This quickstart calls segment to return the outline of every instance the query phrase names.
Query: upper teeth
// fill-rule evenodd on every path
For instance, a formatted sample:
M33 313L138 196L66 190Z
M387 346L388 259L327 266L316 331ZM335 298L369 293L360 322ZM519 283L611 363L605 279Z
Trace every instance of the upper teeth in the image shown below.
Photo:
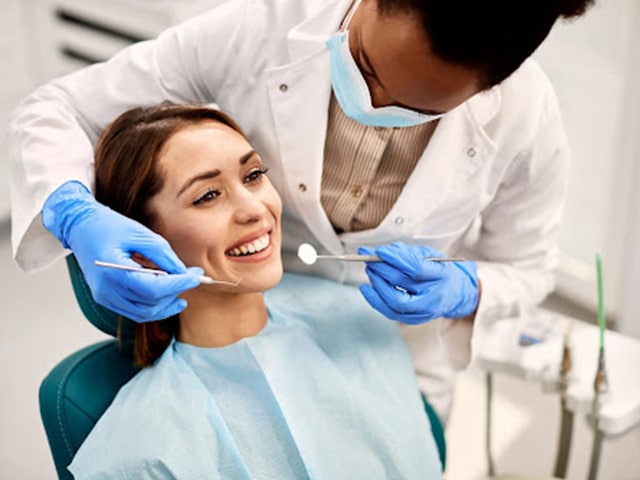
M264 234L264 235L253 241L238 247L232 249L228 252L230 255L237 256L249 254L258 252L264 250L269 244L269 234Z

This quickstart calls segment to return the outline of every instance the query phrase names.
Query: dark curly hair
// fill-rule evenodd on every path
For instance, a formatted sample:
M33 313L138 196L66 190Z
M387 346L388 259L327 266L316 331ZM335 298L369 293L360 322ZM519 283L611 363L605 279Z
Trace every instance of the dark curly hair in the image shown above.
M525 59L531 55L547 36L556 20L577 18L586 12L595 0L376 0L379 15L407 12L419 15L434 54L446 61L474 69L480 73L483 88L488 88L501 82L517 69Z

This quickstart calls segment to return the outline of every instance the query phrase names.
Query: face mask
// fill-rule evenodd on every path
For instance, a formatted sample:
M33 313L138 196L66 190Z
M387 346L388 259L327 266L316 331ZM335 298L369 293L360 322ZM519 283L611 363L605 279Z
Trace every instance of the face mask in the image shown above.
M371 96L366 82L355 62L349 49L348 30L338 33L331 37L326 43L330 53L331 79L335 96L342 109L347 116L367 126L392 127L405 127L419 125L437 119L443 115L429 115L405 108L396 106L389 106L374 108L371 103Z

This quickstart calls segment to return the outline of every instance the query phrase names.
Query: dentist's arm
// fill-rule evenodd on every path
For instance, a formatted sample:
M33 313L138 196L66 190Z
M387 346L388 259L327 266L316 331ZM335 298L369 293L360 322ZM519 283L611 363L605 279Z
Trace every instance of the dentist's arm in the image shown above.
M167 318L180 312L186 307L186 301L177 297L184 291L198 286L202 270L198 268L187 269L178 258L164 239L140 224L98 203L82 183L69 180L51 194L45 203L42 213L42 223L61 243L64 247L72 250L76 257L95 300L102 305L135 321L142 322ZM138 266L131 258L132 254L138 252L172 275L158 276L101 268L94 264L95 260Z
M360 290L369 304L388 318L408 324L419 324L441 317L458 319L470 317L476 312L479 301L479 285L475 262L435 262L424 259L428 257L444 257L442 253L425 246L407 245L400 242L396 242L390 245L381 246L374 249L361 248L358 253L378 255L383 261L368 263L365 271L371 283L361 285Z
M157 39L137 43L119 52L106 62L95 64L55 79L39 87L19 104L10 116L8 128L8 143L11 166L12 245L15 261L24 271L37 271L48 267L68 253L62 248L61 243L44 228L41 221L42 208L48 197L65 182L77 179L91 190L93 183L93 145L104 128L123 112L133 107L158 104L164 101L205 104L217 101L217 96L229 78L246 75L243 71L252 61L238 61L239 44L246 50L249 36L236 30L244 28L249 31L249 14L242 15L247 2L225 2L203 14L160 34Z

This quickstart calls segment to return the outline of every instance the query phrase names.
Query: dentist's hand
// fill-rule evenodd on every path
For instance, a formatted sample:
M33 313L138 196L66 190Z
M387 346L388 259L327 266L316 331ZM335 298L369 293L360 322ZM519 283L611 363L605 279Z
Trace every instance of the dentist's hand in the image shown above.
M76 181L68 181L50 195L44 205L42 215L43 225L58 238L65 248L70 248L76 257L96 302L134 321L143 322L167 318L180 312L186 307L186 300L177 298L182 293L199 285L199 276L203 273L201 268L187 269L174 253L166 240L140 224L98 203L84 185ZM136 251L172 275L152 275L112 269L95 266L94 260L138 266L130 257Z
M476 263L471 261L459 262L437 262L425 260L425 257L443 257L443 253L425 246L413 246L397 242L390 245L380 246L374 249L361 247L357 253L378 255L383 261L367 263L366 271L371 284L360 285L360 290L367 301L372 307L387 317L408 324L420 324L439 317L462 318L474 313L477 307L479 294Z

